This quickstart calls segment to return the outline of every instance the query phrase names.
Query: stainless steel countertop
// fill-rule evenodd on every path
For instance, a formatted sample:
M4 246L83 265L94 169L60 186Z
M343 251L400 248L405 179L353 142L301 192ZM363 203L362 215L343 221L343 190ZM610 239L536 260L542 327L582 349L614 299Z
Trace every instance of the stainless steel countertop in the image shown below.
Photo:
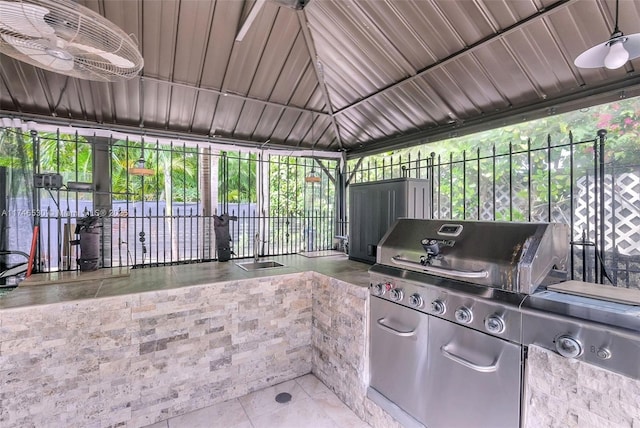
M265 257L260 260L274 260L284 264L284 267L248 272L236 266L235 262L251 261L251 259L239 259L226 262L210 262L137 269L130 269L128 273L117 269L112 270L113 275L106 273L96 276L96 272L89 272L85 281L83 277L84 273L58 274L35 274L12 291L0 297L0 310L23 307L130 294L190 286L269 277L312 271L356 285L365 287L369 285L368 264L350 260L343 254L321 257L307 257L300 255Z

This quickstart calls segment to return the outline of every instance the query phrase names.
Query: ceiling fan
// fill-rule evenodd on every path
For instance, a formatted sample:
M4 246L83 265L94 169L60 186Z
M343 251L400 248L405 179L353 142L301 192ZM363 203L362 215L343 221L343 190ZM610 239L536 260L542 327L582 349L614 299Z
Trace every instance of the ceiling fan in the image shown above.
M0 0L0 52L16 59L47 70L77 78L98 81L113 81L136 76L143 67L143 60L137 46L130 36L110 21L93 11L70 0Z
M587 50L581 54L575 59L574 63L577 67L584 68L594 68L605 67L609 69L616 69L621 67L629 60L640 57L640 33L625 36L618 28L619 0L616 0L616 7L615 26L610 38L607 42L599 44Z

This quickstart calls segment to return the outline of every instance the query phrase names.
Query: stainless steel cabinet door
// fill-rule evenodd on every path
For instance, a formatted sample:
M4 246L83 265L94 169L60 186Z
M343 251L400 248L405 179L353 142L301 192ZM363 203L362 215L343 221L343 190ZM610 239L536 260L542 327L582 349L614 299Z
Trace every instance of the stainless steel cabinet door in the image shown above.
M426 377L428 344L427 340L429 316L421 313L375 297L371 297L370 342L370 369L371 373L370 386L375 389L415 418L419 420L423 420L426 410L424 400L424 396L421 392L427 383Z
M425 389L428 393L424 396L428 415L424 425L430 428L518 428L520 423L520 396L522 381L522 348L518 345L466 328L432 316L429 322L429 336L430 342L428 382L430 387Z

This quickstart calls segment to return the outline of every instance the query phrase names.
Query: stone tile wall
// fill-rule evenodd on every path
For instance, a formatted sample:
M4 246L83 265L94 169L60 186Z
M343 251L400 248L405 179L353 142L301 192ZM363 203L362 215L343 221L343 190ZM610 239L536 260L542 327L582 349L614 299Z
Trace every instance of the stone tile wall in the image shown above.
M542 348L530 346L526 371L525 396L525 427L530 428L640 428L640 381L610 372L580 361L569 360Z
M306 273L268 278L189 287L130 295L0 311L0 423L1 427L89 427L142 426L248 393L311 372L311 298L313 273Z
M400 428L400 425L378 406L366 397L368 382L368 289L321 275L316 275L316 282L313 287L313 329L312 333L313 355L313 373L334 392L349 407L360 417L375 428Z
M581 362L570 361L552 352L531 346L527 363L524 428L640 428L640 382ZM368 289L319 275L313 290L313 373L330 388L360 417L375 428L391 428L401 426L378 406L365 396L368 382Z
M309 271L308 273L180 288L144 293L0 311L0 427L46 427L77 426L88 427L143 426L232 398L312 372L363 419L376 428L396 428L401 426L366 396L368 380L368 289ZM640 428L640 382L581 363L572 362L540 348L531 347L527 365L524 427L528 428L569 427L621 427Z

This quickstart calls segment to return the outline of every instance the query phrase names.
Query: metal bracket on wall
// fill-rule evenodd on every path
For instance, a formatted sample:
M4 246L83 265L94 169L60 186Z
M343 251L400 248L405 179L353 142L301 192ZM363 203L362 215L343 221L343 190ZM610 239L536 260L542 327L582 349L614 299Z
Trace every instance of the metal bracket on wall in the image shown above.
M63 186L62 181L62 175L54 173L46 173L42 174L34 174L34 187L36 188L55 189L59 189Z

